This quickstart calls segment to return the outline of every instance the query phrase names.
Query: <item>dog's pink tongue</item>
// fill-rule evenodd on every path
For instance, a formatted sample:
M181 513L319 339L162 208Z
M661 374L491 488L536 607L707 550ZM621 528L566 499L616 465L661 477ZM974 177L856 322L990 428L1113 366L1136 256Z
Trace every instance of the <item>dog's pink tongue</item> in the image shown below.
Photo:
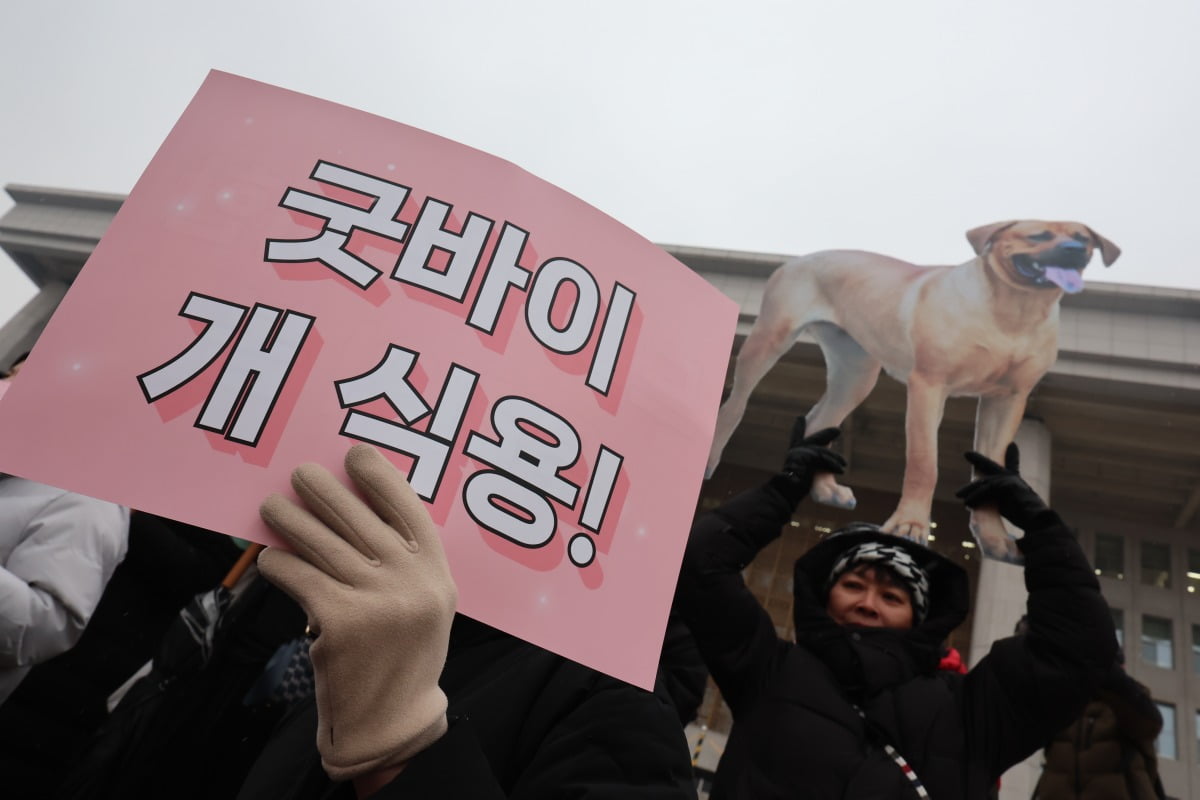
M1046 278L1063 289L1067 293L1073 294L1083 291L1084 285L1081 273L1077 270L1058 267L1048 266L1044 272Z

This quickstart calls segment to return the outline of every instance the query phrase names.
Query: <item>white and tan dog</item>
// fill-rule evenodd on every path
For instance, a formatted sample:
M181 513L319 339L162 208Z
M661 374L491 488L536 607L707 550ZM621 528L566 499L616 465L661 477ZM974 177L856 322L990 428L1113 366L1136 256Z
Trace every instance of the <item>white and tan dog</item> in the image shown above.
M1020 423L1030 391L1056 360L1060 296L1083 290L1082 271L1098 248L1107 267L1121 254L1118 247L1086 226L1075 222L1007 221L977 228L966 233L977 257L957 266L922 267L882 255L859 251L824 251L800 257L781 265L766 282L760 315L736 357L732 391L720 411L707 469L710 475L743 415L752 389L806 329L820 345L827 367L827 390L806 416L808 433L839 425L871 393L881 368L907 385L906 468L898 507L882 527L889 532L926 541L937 474L937 433L948 396L979 396L974 448L999 463ZM986 551L997 558L1019 559L998 515L992 508L973 511L970 525ZM853 492L824 473L813 483L812 498L835 506L854 507Z

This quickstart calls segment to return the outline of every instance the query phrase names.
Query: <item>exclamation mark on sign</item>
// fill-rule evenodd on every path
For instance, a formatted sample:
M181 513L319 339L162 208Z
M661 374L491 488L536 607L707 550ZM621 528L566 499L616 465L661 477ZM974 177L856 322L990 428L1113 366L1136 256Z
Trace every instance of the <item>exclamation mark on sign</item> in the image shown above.
M594 534L600 533L608 509L623 460L620 454L601 445L583 506L579 522L582 527ZM572 563L579 567L585 567L592 563L596 554L596 546L592 537L586 533L580 532L572 536L568 545L568 555Z

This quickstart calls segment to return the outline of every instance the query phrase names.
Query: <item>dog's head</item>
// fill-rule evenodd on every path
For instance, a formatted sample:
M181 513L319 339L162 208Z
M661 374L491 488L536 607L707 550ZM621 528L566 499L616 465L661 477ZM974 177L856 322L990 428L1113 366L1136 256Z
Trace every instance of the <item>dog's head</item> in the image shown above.
M1075 294L1083 289L1082 272L1089 262L1095 249L1099 249L1105 266L1111 265L1120 255L1120 248L1084 224L1073 222L1050 222L1027 220L1002 222L975 228L966 235L976 253L1002 282L1020 288L1060 290Z

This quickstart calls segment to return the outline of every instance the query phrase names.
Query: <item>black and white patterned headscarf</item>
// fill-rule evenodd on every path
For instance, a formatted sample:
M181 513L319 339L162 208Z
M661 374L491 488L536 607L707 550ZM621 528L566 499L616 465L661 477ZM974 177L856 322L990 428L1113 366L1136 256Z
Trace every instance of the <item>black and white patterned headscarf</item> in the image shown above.
M899 546L876 542L865 542L846 550L835 562L826 586L827 593L841 576L860 564L884 566L897 576L910 594L913 608L914 624L920 624L928 613L929 595L929 580L927 575L909 553Z

